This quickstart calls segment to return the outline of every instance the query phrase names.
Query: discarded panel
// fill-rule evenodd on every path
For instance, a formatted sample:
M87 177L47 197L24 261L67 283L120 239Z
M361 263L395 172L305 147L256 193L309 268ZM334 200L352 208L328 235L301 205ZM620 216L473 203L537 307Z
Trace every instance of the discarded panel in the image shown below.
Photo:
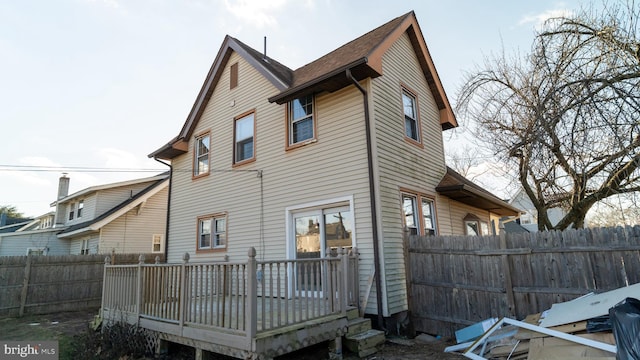
M577 322L608 314L611 307L628 297L636 298L640 298L640 282L633 285L594 295L585 296L566 302L553 304L541 321L540 326L545 327L549 327Z

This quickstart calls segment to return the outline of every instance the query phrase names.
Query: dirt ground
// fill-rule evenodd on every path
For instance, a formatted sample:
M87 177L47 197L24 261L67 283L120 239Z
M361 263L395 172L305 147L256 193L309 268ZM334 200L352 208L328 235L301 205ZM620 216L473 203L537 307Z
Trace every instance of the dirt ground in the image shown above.
M0 340L59 340L61 348L67 345L73 336L81 334L88 331L88 325L97 313L97 309L92 311L69 312L54 314L26 316L22 318L10 318L0 319ZM414 360L423 359L446 360L464 359L463 355L443 352L444 348L454 343L445 341L438 341L430 343L400 338L389 338L377 353L366 358L370 360ZM319 360L328 358L327 344L319 344L313 347L294 353L279 357L278 360ZM344 360L354 360L359 358L345 349Z

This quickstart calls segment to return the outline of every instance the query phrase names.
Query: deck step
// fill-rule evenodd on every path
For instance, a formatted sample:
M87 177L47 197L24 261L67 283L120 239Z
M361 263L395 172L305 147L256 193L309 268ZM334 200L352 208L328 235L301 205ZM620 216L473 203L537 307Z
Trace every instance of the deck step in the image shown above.
M348 321L348 330L346 336L351 336L366 332L366 331L371 330L371 319L365 318L356 318Z
M350 320L356 319L360 317L358 308L352 307L347 310L347 319Z
M344 345L352 352L357 354L361 358L368 356L377 352L379 346L385 342L385 335L383 331L375 330L372 329L365 332L350 336L345 337Z

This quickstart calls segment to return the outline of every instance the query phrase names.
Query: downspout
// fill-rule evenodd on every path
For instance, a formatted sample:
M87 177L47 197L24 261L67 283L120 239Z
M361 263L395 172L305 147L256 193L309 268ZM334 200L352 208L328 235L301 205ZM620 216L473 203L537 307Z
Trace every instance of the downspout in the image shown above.
M155 160L160 163L169 167L169 182L168 189L167 210L166 215L165 238L165 246L164 250L165 262L168 262L168 250L169 230L169 226L170 222L169 221L170 217L172 184L173 172L173 168L171 164L162 161L154 157L154 161Z
M369 110L368 99L368 93L352 75L350 69L346 69L346 75L360 91L363 96L367 153L369 188L372 228L374 259L375 279L376 289L377 315L378 325L382 330L386 332L384 324L382 302L381 267L381 261L379 245L379 239L377 219L375 186L374 182L373 161L371 138L371 130Z

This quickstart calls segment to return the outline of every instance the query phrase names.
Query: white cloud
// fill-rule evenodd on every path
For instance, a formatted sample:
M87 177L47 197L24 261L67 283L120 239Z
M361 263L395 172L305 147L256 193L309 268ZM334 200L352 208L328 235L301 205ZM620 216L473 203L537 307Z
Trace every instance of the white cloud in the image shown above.
M240 20L259 28L266 26L273 26L277 25L277 21L273 14L273 12L284 6L288 0L224 0L226 9Z
M104 159L104 166L108 168L129 169L138 169L142 168L141 164L140 157L129 152L120 149L112 148L103 148L98 150L98 155Z
M532 14L526 15L517 23L520 25L533 24L536 29L540 30L546 21L550 19L562 17L569 17L574 13L570 10L565 8L557 8L555 9L546 10L542 12L537 14ZM563 6L562 4L559 6Z
M115 8L119 8L120 6L119 2L116 0L88 0L88 2L93 3L100 3L108 7Z

